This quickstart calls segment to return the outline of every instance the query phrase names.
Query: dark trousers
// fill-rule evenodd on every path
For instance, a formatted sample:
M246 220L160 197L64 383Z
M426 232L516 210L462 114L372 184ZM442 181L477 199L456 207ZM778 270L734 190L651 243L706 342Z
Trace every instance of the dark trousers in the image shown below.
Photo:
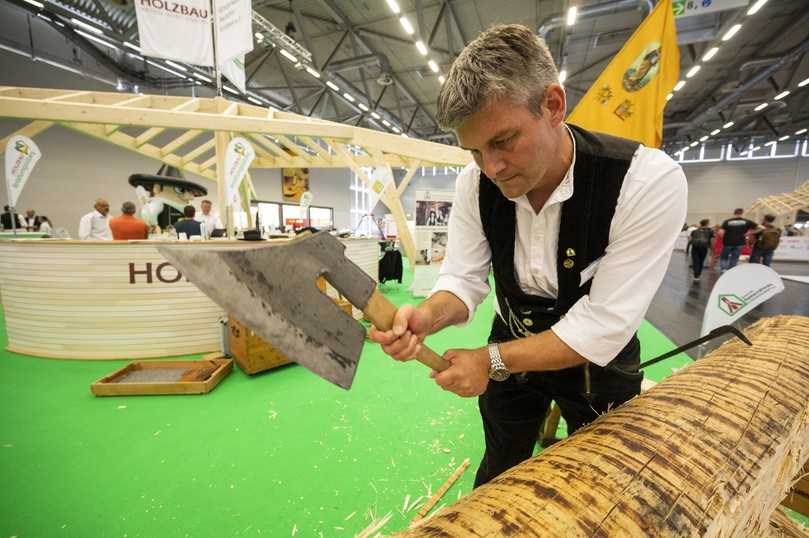
M770 266L773 258L774 250L769 250L753 247L750 258L750 263L761 263L767 266Z
M607 411L616 407L640 393L640 386L643 375L638 370L640 350L636 340L629 346L605 369L590 363L591 395L588 400L585 390L584 367L575 367L557 371L533 372L523 375L513 375L503 382L490 381L486 392L479 397L479 407L483 422L486 448L473 486L478 487L510 468L531 457L540 428L552 400L556 401L567 424L569 435Z
M699 278L701 274L704 264L706 258L708 253L708 247L692 245L691 252L692 262L692 266L695 278Z
M724 271L732 268L736 266L738 262L743 246L744 245L738 245L730 246L724 245L720 255L720 270Z

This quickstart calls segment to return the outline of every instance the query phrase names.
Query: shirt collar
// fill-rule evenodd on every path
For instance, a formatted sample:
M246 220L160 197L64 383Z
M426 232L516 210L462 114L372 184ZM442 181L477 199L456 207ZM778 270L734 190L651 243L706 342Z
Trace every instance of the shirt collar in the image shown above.
M94 209L94 216L98 218L105 218L107 217L103 215L96 209Z
M563 202L571 198L574 190L573 172L575 167L576 159L576 142L572 132L568 126L564 124L572 143L573 149L572 161L563 179L551 194L546 202L544 207ZM523 195L518 198L513 200L517 206L532 211L534 211L526 195Z

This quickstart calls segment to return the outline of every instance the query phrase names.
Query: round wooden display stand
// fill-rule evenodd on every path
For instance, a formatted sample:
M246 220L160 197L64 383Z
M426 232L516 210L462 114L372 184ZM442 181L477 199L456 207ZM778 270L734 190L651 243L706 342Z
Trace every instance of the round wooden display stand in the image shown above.
M156 252L156 245L166 245L165 241L104 241L14 240L0 242L0 283L9 351L49 358L84 359L108 359L161 357L214 351L220 348L220 328L218 321L225 313ZM345 239L347 256L376 279L379 247L376 239ZM184 248L241 248L268 244L237 241L213 241L209 242L174 242Z

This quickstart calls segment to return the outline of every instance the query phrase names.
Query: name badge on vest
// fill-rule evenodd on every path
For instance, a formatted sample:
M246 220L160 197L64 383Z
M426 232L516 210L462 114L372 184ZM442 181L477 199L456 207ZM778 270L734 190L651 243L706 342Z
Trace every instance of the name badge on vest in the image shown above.
M599 265L602 258L598 258L588 265L580 274L580 287L582 286L593 278Z

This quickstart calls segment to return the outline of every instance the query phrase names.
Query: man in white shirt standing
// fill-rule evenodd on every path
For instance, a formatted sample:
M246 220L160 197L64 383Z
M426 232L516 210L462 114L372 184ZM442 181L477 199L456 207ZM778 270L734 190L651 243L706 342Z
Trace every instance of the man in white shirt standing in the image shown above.
M78 235L80 240L112 240L113 238L109 225L109 220L108 215L110 207L108 202L105 199L99 198L95 201L94 209L95 210L83 216L80 221Z
M686 215L687 184L681 168L663 152L624 139L593 133L565 123L566 96L551 56L543 40L524 25L500 25L488 30L467 46L454 63L439 94L437 118L444 128L455 131L461 146L471 151L474 161L459 174L449 225L447 253L432 295L419 305L399 308L391 331L372 330L369 336L396 360L409 360L417 352L424 337L450 325L466 323L490 291L488 276L491 267L496 283L496 314L487 346L475 349L451 349L444 354L451 367L433 376L438 386L464 397L478 396L487 447L476 477L476 487L531 456L540 426L552 400L557 401L570 433L641 392L640 347L636 332L666 271L672 249Z
M210 237L213 230L223 227L218 217L211 213L212 203L209 199L204 199L201 203L201 214L197 216L195 220L204 224L204 230L203 235L206 237Z

